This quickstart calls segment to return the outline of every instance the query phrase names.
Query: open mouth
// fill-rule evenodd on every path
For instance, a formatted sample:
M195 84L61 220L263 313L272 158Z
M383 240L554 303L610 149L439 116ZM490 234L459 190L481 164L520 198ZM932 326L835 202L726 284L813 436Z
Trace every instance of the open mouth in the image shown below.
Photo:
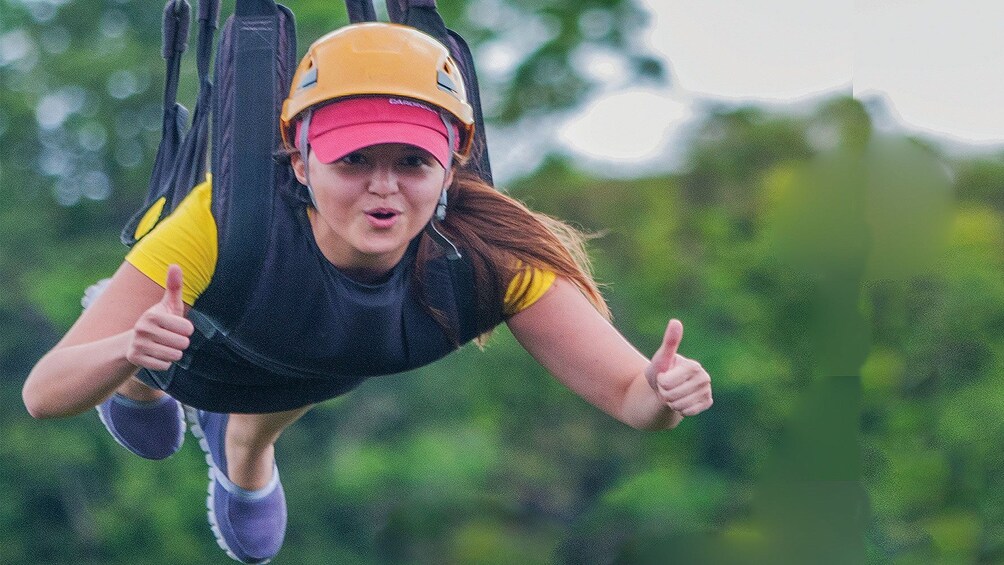
M372 226L380 229L389 228L397 223L397 218L400 214L397 210L386 208L378 208L367 211L366 213Z

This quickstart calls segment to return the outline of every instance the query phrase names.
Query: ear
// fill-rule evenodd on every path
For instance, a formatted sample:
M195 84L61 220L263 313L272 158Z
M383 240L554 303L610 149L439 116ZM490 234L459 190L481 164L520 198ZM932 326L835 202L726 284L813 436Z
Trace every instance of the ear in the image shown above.
M452 186L455 174L455 166L446 171L446 175L444 181L444 187L448 187Z
M290 159L292 168L296 177L301 184L306 185L307 181L305 167L306 166L299 151L291 154Z

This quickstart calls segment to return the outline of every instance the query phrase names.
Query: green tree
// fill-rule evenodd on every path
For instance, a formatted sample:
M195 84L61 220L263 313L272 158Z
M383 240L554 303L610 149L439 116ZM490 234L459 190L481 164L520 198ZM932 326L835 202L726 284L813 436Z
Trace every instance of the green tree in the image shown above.
M421 371L369 381L348 396L323 404L287 432L277 449L291 509L289 537L279 559L301 563L623 562L778 563L813 551L784 541L793 533L863 545L869 563L1004 563L1001 442L1004 279L1003 155L950 156L927 142L875 133L860 102L838 96L798 114L753 107L711 109L697 125L679 172L638 179L598 179L557 156L506 189L532 206L603 234L591 242L596 269L619 326L647 354L657 347L668 315L685 321L681 353L701 361L715 380L716 407L669 433L637 433L597 412L549 378L502 328L483 353L469 348ZM165 463L141 461L113 444L94 416L42 422L30 420L20 404L19 388L32 364L77 317L82 288L113 270L124 254L116 233L142 199L159 126L159 9L131 2L0 0L0 202L0 358L0 430L0 482L9 498L0 508L0 563L210 563L223 560L204 522L205 464L192 445ZM509 124L573 106L596 86L571 63L596 48L617 52L643 76L658 78L660 69L630 41L642 15L631 2L441 2L444 13L486 59L516 53L510 65L480 59L489 118ZM844 532L814 530L828 509L790 497L794 492L813 502L820 492L783 488L806 472L837 475L850 469L866 488L831 499L833 506L868 497L864 540L853 521ZM304 0L292 5L300 20L301 45L345 20L340 4ZM841 266L855 276L842 279L846 294L828 294L827 277ZM859 378L859 389L831 380L836 366ZM820 434L819 421L841 426L842 434ZM185 66L186 97L191 100L194 68ZM507 47L525 26L529 39Z

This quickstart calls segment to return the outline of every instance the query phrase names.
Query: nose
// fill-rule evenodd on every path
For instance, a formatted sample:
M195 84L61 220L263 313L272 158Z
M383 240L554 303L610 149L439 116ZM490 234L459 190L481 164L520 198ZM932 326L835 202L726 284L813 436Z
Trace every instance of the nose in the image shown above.
M396 193L399 191L398 179L392 168L380 166L375 168L368 184L368 191L373 194L384 196Z

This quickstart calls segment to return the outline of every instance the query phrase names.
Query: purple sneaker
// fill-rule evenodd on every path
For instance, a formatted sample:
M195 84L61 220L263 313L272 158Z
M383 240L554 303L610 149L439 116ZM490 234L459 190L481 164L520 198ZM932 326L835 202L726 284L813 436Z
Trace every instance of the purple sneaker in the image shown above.
M262 564L269 562L279 551L284 539L287 517L284 493L276 465L270 483L261 489L249 491L234 484L228 479L224 444L228 414L213 413L186 407L186 411L191 428L206 456L210 468L207 504L210 525L219 545L230 557L243 563Z
M118 443L135 454L147 459L157 460L166 458L178 451L183 443L185 427L184 415L181 404L168 395L153 401L137 401L115 393L107 400L96 407L101 421Z

